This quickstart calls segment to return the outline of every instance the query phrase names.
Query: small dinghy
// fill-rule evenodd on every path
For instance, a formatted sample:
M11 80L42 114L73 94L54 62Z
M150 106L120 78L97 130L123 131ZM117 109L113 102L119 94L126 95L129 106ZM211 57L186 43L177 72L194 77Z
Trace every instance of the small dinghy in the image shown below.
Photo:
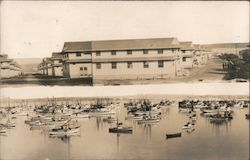
M178 133L166 134L166 138L169 139L170 138L174 138L181 137L181 132Z
M194 124L193 124L189 122L183 126L182 129L192 129L194 126Z

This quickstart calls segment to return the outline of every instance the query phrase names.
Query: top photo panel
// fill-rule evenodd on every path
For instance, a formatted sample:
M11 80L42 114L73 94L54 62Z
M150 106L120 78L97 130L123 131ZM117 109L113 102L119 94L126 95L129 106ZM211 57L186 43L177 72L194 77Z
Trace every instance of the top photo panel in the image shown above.
M99 2L77 1L1 1L0 6L0 23L0 87L41 85L52 86L79 86L156 84L181 83L249 83L250 61L249 28L249 1L236 2L220 1L181 1L177 2L169 1L164 2L126 1L117 2L113 1Z

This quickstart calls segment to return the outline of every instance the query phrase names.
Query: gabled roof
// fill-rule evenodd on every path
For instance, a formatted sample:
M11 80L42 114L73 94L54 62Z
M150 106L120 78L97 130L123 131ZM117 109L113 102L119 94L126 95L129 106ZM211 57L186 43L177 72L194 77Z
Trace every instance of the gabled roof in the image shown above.
M62 53L60 52L53 52L51 58L54 59L62 59L63 57Z
M150 39L137 39L117 40L112 40L96 41L76 42L65 42L63 49L63 52L68 52L87 51L103 51L108 50L106 51L115 50L127 50L146 49L154 49L173 48L181 48L179 41L175 38L154 38Z
M192 41L187 41L183 42L180 42L181 48L181 50L194 50L194 44L193 46Z

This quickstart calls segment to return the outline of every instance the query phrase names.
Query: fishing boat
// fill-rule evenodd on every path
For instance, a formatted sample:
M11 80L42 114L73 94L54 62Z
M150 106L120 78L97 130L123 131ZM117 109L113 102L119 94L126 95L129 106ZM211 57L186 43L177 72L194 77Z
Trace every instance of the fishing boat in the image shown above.
M223 122L227 120L225 117L220 114L214 114L216 115L211 115L209 120L210 120L211 123L219 123Z
M66 136L78 134L80 131L80 126L72 127L67 126L63 126L60 128L55 128L50 131L49 134L50 135Z
M117 121L117 119L111 116L107 116L109 117L103 118L103 122L106 122L111 123Z
M89 116L107 116L114 115L115 114L115 110L109 110L104 108L102 109L98 109L94 111L90 111L89 114Z
M15 122L11 122L9 119L5 124L2 124L7 128L11 128L16 126Z
M109 132L114 133L132 133L133 130L132 127L127 127L123 126L123 123L119 123L118 121L118 117L117 120L116 127L110 128L109 127Z
M250 119L250 114L245 114L246 119Z
M158 123L160 120L158 116L144 116L142 120L138 120L138 124L153 124L151 123L155 124L153 123Z
M169 138L174 138L181 137L181 132L177 133L167 134L166 135L167 140Z

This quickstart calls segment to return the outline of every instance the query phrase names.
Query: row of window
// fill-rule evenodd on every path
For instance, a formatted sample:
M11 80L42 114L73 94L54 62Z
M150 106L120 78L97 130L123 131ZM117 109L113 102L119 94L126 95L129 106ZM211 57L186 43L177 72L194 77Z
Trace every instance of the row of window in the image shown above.
M158 61L158 68L163 68L164 66L164 61L160 60L162 61ZM117 62L112 62L111 64L111 68L114 69L118 68L117 67ZM145 61L143 63L143 68L149 68L149 62ZM127 62L127 68L133 68L133 63L131 62ZM96 69L101 69L101 63L96 63Z
M132 50L127 50L127 55L132 55L133 51L132 53ZM163 49L158 49L157 52L158 50L158 54L163 54ZM101 56L101 52L100 51L96 51L96 56ZM149 52L148 53L149 50L144 49L143 52L143 54L148 54ZM116 51L111 51L111 55L116 55ZM174 51L174 50L173 49L173 51Z
M84 52L76 52L76 57L81 57L83 53L84 54L91 54L91 52L90 51L86 52L82 53ZM143 54L147 54L150 52L148 51L150 50L146 49L141 50L143 51ZM163 49L159 49L157 50L158 54L163 54ZM133 51L131 50L127 50L127 55L132 55ZM96 56L101 56L101 51L96 51L95 54L96 52ZM111 50L111 55L116 55L116 52L118 51L113 50L112 52ZM64 56L64 58L68 58L70 56L66 53ZM174 49L172 49L172 52L174 52Z

